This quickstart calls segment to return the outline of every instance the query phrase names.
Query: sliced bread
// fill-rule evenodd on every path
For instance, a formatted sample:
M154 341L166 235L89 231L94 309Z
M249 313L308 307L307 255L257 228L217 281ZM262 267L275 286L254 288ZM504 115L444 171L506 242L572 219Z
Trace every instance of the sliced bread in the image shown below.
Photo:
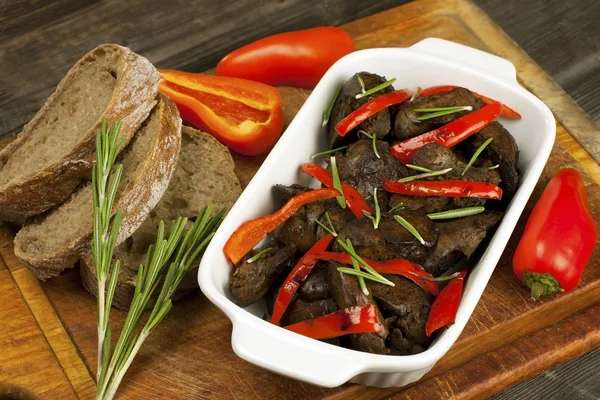
M144 262L145 254L150 244L155 243L157 228L161 220L168 222L180 216L194 218L205 205L213 205L215 212L223 207L231 208L241 193L241 186L234 172L234 164L228 149L209 134L184 126L182 130L182 146L178 163L168 188L163 197L154 210L150 212L148 218L137 231L116 248L115 255L121 262L120 274L114 296L113 305L120 309L128 309L134 293L137 273L140 264ZM91 255L87 254L82 259L80 271L85 288L97 297L97 281ZM197 272L199 261L198 259L182 281L176 296L177 298L197 286Z
M80 183L82 178L89 178L95 155L95 134L104 115L110 121L123 120L121 139L127 143L146 118L155 104L160 75L149 61L126 48L116 45L101 45L88 53L73 66L41 109L23 129L15 141L0 151L0 220L22 223L27 218L44 212L63 202Z
M158 103L126 149L118 156L123 166L123 172L114 207L122 210L122 226L116 243L120 243L132 234L142 223L161 198L167 187L176 165L181 143L181 122L177 108L166 96L159 94ZM91 184L88 182L72 194L67 201L43 217L31 220L16 234L14 242L16 256L22 261L42 280L58 275L62 270L73 266L85 252L90 251L93 228L93 209Z

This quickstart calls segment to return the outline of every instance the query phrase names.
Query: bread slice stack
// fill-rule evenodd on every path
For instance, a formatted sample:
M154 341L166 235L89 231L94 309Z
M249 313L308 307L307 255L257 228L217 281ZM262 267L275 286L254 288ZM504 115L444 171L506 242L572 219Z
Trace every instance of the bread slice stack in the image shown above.
M95 157L95 136L104 116L109 123L122 120L121 139L126 145L116 161L124 166L114 208L122 211L122 224L115 254L121 261L121 271L114 299L115 306L127 309L134 291L137 271L149 245L155 241L158 224L163 219L166 224L180 216L194 218L205 205L213 205L216 211L222 207L230 208L241 192L240 184L234 173L233 161L228 149L211 136L188 127L182 127L177 108L168 98L158 92L159 74L149 61L125 48L117 45L103 45L93 50L75 64L58 86L56 91L14 142L0 152L0 220L25 223L15 237L14 246L16 256L42 280L53 277L82 260L81 273L86 289L97 296L95 269L91 256L93 217L91 170ZM191 271L181 285L180 295L196 286L196 271Z

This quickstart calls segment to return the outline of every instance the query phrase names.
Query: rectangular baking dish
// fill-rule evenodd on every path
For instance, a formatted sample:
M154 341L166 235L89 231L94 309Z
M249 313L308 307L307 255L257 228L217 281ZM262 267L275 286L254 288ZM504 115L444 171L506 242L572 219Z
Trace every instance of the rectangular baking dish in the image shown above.
M357 51L342 58L325 74L229 213L214 237L201 262L198 278L203 293L228 316L233 325L232 346L236 354L243 359L274 372L313 384L328 387L338 386L348 381L378 387L403 386L418 380L450 349L467 323L502 253L551 152L555 137L555 121L549 108L517 83L515 67L505 59L455 43L435 38L428 38L408 48L385 48ZM318 186L299 171L302 163L309 161L312 154L326 149L326 134L321 125L322 112L327 108L336 88L360 70L398 79L394 84L395 89L425 87L447 84L462 86L503 102L522 113L522 120L500 120L514 136L520 149L519 167L521 174L520 186L480 261L468 276L455 324L444 331L424 353L407 356L376 355L334 346L295 334L262 320L267 308L260 303L243 310L232 302L228 287L232 267L223 254L223 246L233 231L244 222L276 211L271 189L273 185L300 183Z

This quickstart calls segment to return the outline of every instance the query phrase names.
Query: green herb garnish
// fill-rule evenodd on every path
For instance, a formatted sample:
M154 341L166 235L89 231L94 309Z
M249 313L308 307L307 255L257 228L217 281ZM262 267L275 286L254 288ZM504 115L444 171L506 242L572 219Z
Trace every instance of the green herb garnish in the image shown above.
M311 159L313 159L320 156L324 156L334 154L339 151L341 151L345 150L349 148L349 145L345 145L347 146L343 146L329 150L317 153L311 156Z
M464 176L465 174L473 164L481 153L493 140L493 138L488 138L485 142L480 145L471 158L461 175Z
M498 168L499 168L500 165L498 164L495 165L487 168L489 169L487 170L494 170Z
M335 237L337 237L338 236L336 231L329 216L329 214L326 210L325 215L326 220L328 223L329 227L322 223L319 219L315 219L315 222L322 228L327 232L331 234Z
M338 244L355 260L362 265L367 272L375 276L380 279L382 279L390 283L390 286L394 286L392 282L388 280L376 271L361 257L356 253L349 239L348 238L347 243L345 243L339 239L337 239Z
M377 92L393 84L396 80L396 78L394 78L389 80L366 91L364 91L364 82L363 85L363 93L359 94L356 95L355 98L358 99L368 96Z
M420 97L418 92L415 92L411 97L409 101L409 102L413 102L414 101Z
M363 130L359 130L358 133L359 135L362 134L368 138L372 140L372 145L374 153L379 160L381 158L376 145L376 134L374 134L372 135Z
M363 79L362 78L358 72L356 75L360 86L361 86L361 92L364 93L366 92L365 84Z
M337 89L333 98L327 109L323 113L323 119L322 126L326 126L329 121L331 114L333 108L341 90L343 86L341 84Z
M411 164L406 164L405 166L410 169L411 169L422 172L432 172L433 170L423 167Z
M260 251L253 256L247 260L247 263L252 263L267 256L268 253L273 249L271 246Z
M426 178L444 175L451 171L453 169L451 168L447 168L442 170L437 171L433 171L420 174L414 175L400 179L397 181L403 183L421 179Z
M375 210L375 214L374 218L373 215L367 211L363 210L363 215L364 215L373 222L374 228L375 229L377 229L381 219L381 213L379 204L377 196L377 188L374 188L374 196Z
M451 275L436 277L430 277L422 276L423 279L430 281L440 282L452 280L460 275L460 272L456 272Z
M363 277L357 275L358 283L359 281L359 286L364 295L367 296L369 295L369 292ZM351 260L353 268L352 271L358 273L362 272L358 263L356 259L352 257ZM347 242L347 246L353 251L354 251L354 249L350 240L348 238Z
M433 220L438 220L451 219L465 217L475 215L484 212L485 208L482 206L477 206L475 207L468 207L459 209L455 209L436 213L427 214L428 217Z
M423 238L419 233L407 220L402 217L398 215L394 215L394 219L410 233L424 246L425 242Z
M420 121L426 120L455 113L465 111L472 111L472 106L457 106L455 107L448 107L426 108L415 109L412 111L419 112L425 112L430 113L425 115L419 116L416 118Z
M330 157L330 158L334 188L338 190L342 195L336 197L336 200L341 208L344 209L346 208L346 204L340 179L335 157L334 156Z
M346 267L338 267L337 270L343 273L356 276L360 279L367 279L383 284L390 286L395 286L394 283L386 279L383 280L378 278L377 277L365 272ZM369 295L368 289L365 295ZM364 294L364 289L363 292Z
M389 210L389 213L392 214L396 212L400 211L404 209L404 204L401 202L400 202Z

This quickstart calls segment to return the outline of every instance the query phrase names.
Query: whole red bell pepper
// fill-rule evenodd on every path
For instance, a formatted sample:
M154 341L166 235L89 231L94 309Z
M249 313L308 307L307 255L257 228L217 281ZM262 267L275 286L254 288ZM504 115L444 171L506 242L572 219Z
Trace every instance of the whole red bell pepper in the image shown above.
M387 94L374 98L351 113L338 123L335 128L339 136L344 136L361 123L378 112L395 104L401 103L409 99L413 93L409 90L406 89L402 90L397 90Z
M332 27L319 27L310 29L278 34L261 39L246 45L228 54L217 64L216 73L220 76L229 76L247 79L272 85L286 85L313 89L329 68L340 58L354 51L354 44L349 34L340 28Z
M315 243L311 248L297 263L285 280L278 293L273 310L271 322L274 324L278 324L292 301L298 289L307 278L312 271L315 265L318 261L317 254L326 250L333 238L333 234L328 234Z
M255 246L271 232L295 213L304 205L320 200L330 199L340 195L339 191L335 189L316 189L298 195L293 197L280 209L272 214L246 222L236 229L225 244L223 249L225 254L235 265Z
M160 70L163 80L158 88L177 105L182 119L198 128L210 133L223 143L238 153L251 156L263 153L275 143L281 134L283 127L283 115L281 107L281 96L277 89L264 84L241 79L169 70Z
M521 115L517 112L511 108L506 105L495 100L475 92L472 92L475 96L481 99L483 103L487 105L499 103L502 107L501 115L508 118L515 119L521 119ZM443 94L448 92L458 87L459 86L447 85L441 85L419 90L418 93L421 97L433 95Z
M502 189L496 185L485 182L476 182L457 180L435 181L418 181L404 182L390 181L384 179L383 189L389 192L406 195L433 197L456 197L454 198L473 197L497 200L502 199Z
M463 283L467 273L467 270L462 270L458 276L450 281L436 298L430 309L427 321L426 322L426 333L428 337L435 331L443 327L449 326L454 323L462 296Z
M353 187L345 182L341 182L343 194L347 205L356 218L363 218L364 214L363 211L373 214L373 210L358 191ZM311 163L304 163L301 171L316 179L327 187L332 188L333 186L333 176L321 166Z
M580 173L571 167L559 171L549 182L529 217L522 237L514 254L513 267L516 276L531 288L531 295L536 300L542 295L551 295L562 291L569 292L577 286L596 245L597 229L590 208L584 183Z
M491 104L457 119L439 128L401 142L391 147L390 151L398 160L404 164L410 163L414 154L422 147L426 144L435 142L448 147L452 147L478 132L497 119L501 111L501 104Z
M291 325L285 327L284 329L315 339L325 339L343 336L349 334L356 334L378 332L383 328L378 321L378 315L376 306L371 304L366 306L356 306L337 311L333 313L313 319L304 321Z
M412 281L426 291L434 296L438 294L438 286L437 282L430 280L434 277L416 264L404 259L394 259L379 261L365 259L363 260L378 273L382 273L402 276ZM316 253L314 256L322 260L330 261L331 260L344 264L351 265L353 260L350 255L346 253L328 252Z

